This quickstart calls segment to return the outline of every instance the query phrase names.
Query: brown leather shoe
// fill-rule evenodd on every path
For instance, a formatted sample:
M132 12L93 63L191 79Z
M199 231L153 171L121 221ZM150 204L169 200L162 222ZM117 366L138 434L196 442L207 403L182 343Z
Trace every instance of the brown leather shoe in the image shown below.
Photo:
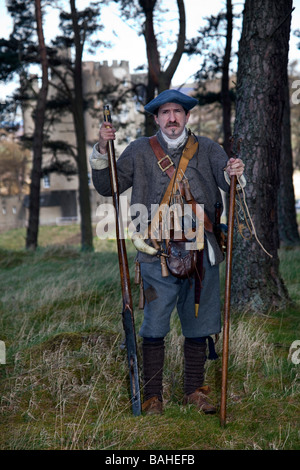
M155 396L149 399L142 404L142 410L145 414L150 415L158 415L163 413L163 409L162 402L157 398L159 397Z
M206 414L215 414L216 412L216 408L210 403L208 398L207 396L210 390L208 386L198 388L195 392L191 393L193 394L185 395L183 403L186 405L187 404L191 404L195 405L198 409Z

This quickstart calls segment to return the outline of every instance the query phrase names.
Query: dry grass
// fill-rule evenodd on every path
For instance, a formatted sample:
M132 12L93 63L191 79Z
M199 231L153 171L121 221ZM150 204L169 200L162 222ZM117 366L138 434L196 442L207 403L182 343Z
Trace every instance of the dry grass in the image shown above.
M167 338L164 378L165 414L160 417L132 416L129 398L126 354L120 346L123 340L119 279L115 249L109 244L96 254L83 253L71 248L55 247L39 250L34 254L11 251L0 253L1 298L0 311L0 330L7 347L7 364L0 366L0 383L1 449L58 449L62 450L93 449L109 450L128 449L168 449L172 450L227 449L299 449L299 365L293 364L288 355L291 342L297 338L299 311L298 307L261 317L234 313L231 318L227 424L225 431L220 427L218 415L211 417L203 416L192 408L182 406L182 340L177 316L173 315L171 331ZM207 362L207 380L213 391L213 397L217 403L220 397L220 376L221 360ZM293 292L298 281L296 274L298 251L292 254L282 254L285 276ZM142 314L136 309L135 314L137 331L141 322ZM138 289L133 288L134 302L137 306ZM222 336L216 346L219 354L222 350ZM133 266L133 253L129 247L130 266Z

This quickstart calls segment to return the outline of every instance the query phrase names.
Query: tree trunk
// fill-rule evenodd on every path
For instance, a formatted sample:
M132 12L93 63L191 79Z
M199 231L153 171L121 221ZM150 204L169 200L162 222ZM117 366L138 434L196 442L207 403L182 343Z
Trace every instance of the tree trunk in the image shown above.
M230 152L230 138L232 134L231 125L231 102L229 86L229 68L231 56L232 33L233 29L233 21L232 4L231 0L227 0L226 18L227 22L227 26L226 43L224 55L223 60L222 73L221 94L221 98L223 117L223 127L224 141L223 146L228 156Z
M145 117L145 135L147 136L151 136L156 133L157 129L155 121L152 115L146 112ZM155 96L155 92L156 88L154 84L151 79L149 71L148 72L148 82L146 86L146 101L147 103L151 101Z
M283 245L294 245L299 244L300 241L297 222L295 204L295 196L293 182L293 160L291 140L290 107L290 99L288 77L285 88L285 101L282 125L282 140L280 166L280 183L278 197L278 212L279 232L280 240Z
M177 40L177 46L172 58L166 70L161 72L159 76L159 80L158 91L159 93L165 90L170 88L171 82L173 77L175 73L184 51L186 32L186 20L184 2L183 0L177 0L177 3L179 15L179 32Z
M88 172L86 150L85 125L84 120L83 86L82 85L82 51L83 47L80 38L80 33L77 20L77 12L75 4L75 0L70 0L75 47L74 83L74 96L72 104L72 111L74 122L77 146L77 160L79 183L79 200L81 219L81 246L82 250L93 250L93 238L91 218L90 192L88 182Z
M156 1L157 0L139 0L140 5L145 15L145 21L144 34L146 45L148 65L148 83L146 89L146 103L154 99L156 90L159 93L170 88L171 81L178 66L184 50L185 37L186 21L184 4L184 0L177 0L179 15L179 32L177 40L177 46L172 58L165 72L161 70L160 55L154 30L153 17ZM150 136L156 132L156 126L152 116L147 114L145 115L145 135Z
M26 248L34 250L38 244L39 217L40 203L40 186L42 162L42 156L46 103L48 91L48 65L47 54L44 39L42 21L41 5L40 0L35 0L35 9L40 58L42 69L42 85L38 95L37 104L34 113L34 122L33 147L33 161L31 179L29 201L29 218L26 239Z
M259 312L263 312L280 307L288 300L288 295L279 271L278 249L279 245L277 210L277 198L279 183L279 173L281 138L281 128L284 100L284 87L286 83L286 73L288 54L292 0L245 0L243 27L239 48L239 59L237 81L236 121L234 135L238 138L242 138L241 156L246 166L245 174L247 179L246 194L247 202L256 230L258 238L271 257L265 252L253 237L248 241L236 235L233 257L233 268L231 302L234 308Z

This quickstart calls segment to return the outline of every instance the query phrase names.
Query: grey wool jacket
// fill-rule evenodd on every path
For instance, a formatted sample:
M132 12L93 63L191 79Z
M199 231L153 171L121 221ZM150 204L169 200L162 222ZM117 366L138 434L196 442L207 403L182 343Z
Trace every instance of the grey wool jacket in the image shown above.
M162 199L170 181L168 175L162 172L157 163L157 159L150 145L148 137L142 137L129 144L117 161L117 169L119 189L120 194L132 187L131 204L144 204L147 208L149 222L151 217L151 205L160 203ZM210 220L214 223L215 215L215 202L223 202L219 187L228 193L229 185L225 178L224 172L228 159L227 155L220 145L205 137L196 136L199 144L197 151L191 159L185 172L193 196L197 203L204 204L204 209ZM111 196L111 191L109 171L108 165L102 162L106 159L97 150L97 145L95 145L90 160L92 171L93 184L98 193L106 197ZM157 137L164 151L170 156L177 168L185 143L176 149L169 149L160 131L158 131ZM205 232L205 236L214 254L214 264L219 264L224 258L213 233ZM140 252L137 260L145 262L152 262L155 258Z

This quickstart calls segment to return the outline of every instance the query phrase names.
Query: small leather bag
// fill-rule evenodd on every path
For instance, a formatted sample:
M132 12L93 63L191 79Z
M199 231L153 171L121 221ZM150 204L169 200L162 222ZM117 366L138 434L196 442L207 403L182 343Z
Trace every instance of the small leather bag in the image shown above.
M197 259L197 250L186 250L186 241L178 241L170 240L168 244L167 253L167 265L170 272L175 277L183 279L192 277L196 269Z

